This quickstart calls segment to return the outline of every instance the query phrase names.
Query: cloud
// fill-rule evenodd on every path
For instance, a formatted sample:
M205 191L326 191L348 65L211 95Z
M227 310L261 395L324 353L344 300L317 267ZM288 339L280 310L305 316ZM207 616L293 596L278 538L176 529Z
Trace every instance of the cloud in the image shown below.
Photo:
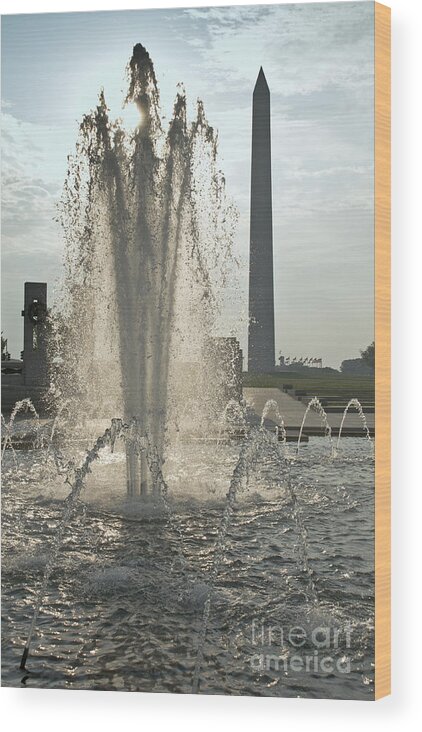
M273 191L276 206L284 215L305 216L310 212L367 209L372 207L373 143L373 6L369 3L312 4L304 5L219 7L185 10L195 29L185 36L195 47L195 54L207 85L207 107L211 121L221 130L221 148L228 184L234 191L242 215L248 217L249 185L249 159L251 120L251 97L258 69L262 63L271 90Z
M369 172L368 169L361 166L338 166L329 168L312 171L310 170L294 170L290 171L289 176L296 179L311 178L323 178L344 173L350 173L360 175Z
M50 287L59 272L62 248L60 225L55 221L57 204L61 191L61 183L50 157L58 131L19 120L9 112L14 108L5 104L2 113L2 264L2 325L7 335L12 353L17 356L22 348L22 320L19 316L22 306L24 281L47 281Z
M122 72L132 40L143 40L152 52L160 82L163 109L170 109L178 80L185 79L191 114L196 96L204 99L207 116L219 132L221 161L229 192L240 211L235 253L244 265L240 272L244 294L241 309L246 312L250 177L251 112L252 92L261 63L271 89L274 252L276 263L276 305L279 346L303 351L311 336L321 342L320 354L330 363L340 362L354 337L356 348L372 340L373 249L373 3L344 3L219 7L138 13L64 14L55 20L55 34L34 32L34 23L48 26L52 16L27 16L27 20L9 20L9 51L5 53L5 76L9 98L3 106L3 273L7 296L16 289L15 301L6 301L10 312L9 339L14 326L12 311L20 312L22 278L52 279L49 267L59 269L62 246L61 229L54 219L66 168L66 154L74 149L77 118L95 104L98 87L104 85L111 109L119 110L122 96ZM14 39L26 32L25 59ZM238 299L225 320L238 323ZM291 344L296 337L304 348ZM245 346L246 326L241 335Z
M48 164L49 156L48 143L49 131L39 126L18 119L8 112L2 112L2 245L3 257L10 253L18 251L23 252L30 257L41 251L57 252L59 248L59 232L56 218L56 206L60 196L61 184Z
M261 61L273 92L286 96L299 94L305 95L332 85L358 89L371 86L372 62L372 26L369 21L373 12L372 3L313 3L307 5L261 6L197 9L184 11L192 18L206 23L208 37L202 50L198 54L206 68L220 77L220 84L227 86L250 84L256 79L258 57Z

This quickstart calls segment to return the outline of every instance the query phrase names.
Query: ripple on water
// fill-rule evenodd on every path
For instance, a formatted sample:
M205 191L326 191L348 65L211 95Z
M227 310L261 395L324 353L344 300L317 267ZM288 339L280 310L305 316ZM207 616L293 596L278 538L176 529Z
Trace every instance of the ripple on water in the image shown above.
M227 547L216 582L202 668L200 692L213 693L350 698L372 698L374 691L373 461L364 456L363 440L348 440L340 459L318 466L318 457L327 447L315 438L292 466L292 477L306 533L307 559L319 599L316 605L307 596L308 580L301 553L303 548L290 498L283 482L249 479L249 490L239 496L227 537ZM168 460L170 496L179 533L175 533L163 516L131 504L125 499L122 460L107 460L89 478L83 504L76 511L51 578L31 652L26 685L57 688L115 689L190 692L203 607L210 591L209 578L224 501L239 446L225 445L209 456L208 476L219 470L218 480L202 487L204 448L188 445ZM66 487L57 475L42 482L27 479L25 466L33 457L29 453L19 455L19 472L7 464L3 501L3 685L18 685L23 681L17 670L36 592L60 516ZM310 635L319 625L343 636L338 648L329 650L334 659L351 658L351 673L298 672L291 668L291 660L297 651L284 639L284 644L252 643L252 623L264 629L301 627ZM278 659L278 668L256 670L253 666L256 654ZM344 627L351 628L351 648L345 647ZM183 558L179 553L180 535L183 539ZM316 649L307 641L309 652Z

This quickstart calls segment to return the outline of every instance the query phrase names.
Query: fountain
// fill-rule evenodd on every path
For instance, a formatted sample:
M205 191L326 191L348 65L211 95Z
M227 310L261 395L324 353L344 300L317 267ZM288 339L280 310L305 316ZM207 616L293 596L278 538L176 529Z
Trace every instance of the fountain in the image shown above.
M327 415L319 399L315 395L309 402L305 411L300 428L297 444L297 453L299 454L304 426L309 413L313 409L317 412L321 419L321 423L325 430L325 434L329 441L330 445L330 454L334 455L334 447L332 439L332 432L329 424Z
M180 87L167 131L163 129L155 71L147 51L138 43L128 66L129 86L126 102L137 105L140 124L130 133L110 117L103 91L96 110L82 120L75 156L71 157L60 210L66 241L65 271L61 299L48 324L52 419L43 428L29 400L17 404L4 428L2 459L5 478L3 497L3 588L5 649L3 678L13 686L20 653L20 683L70 688L114 688L161 691L321 696L325 675L255 673L252 662L257 649L249 631L258 616L264 624L281 618L292 627L326 625L335 629L351 621L357 644L352 650L354 669L345 681L340 671L333 674L332 695L341 699L347 688L362 699L373 693L373 567L370 541L361 559L343 544L344 528L351 515L356 542L372 534L368 505L373 505L373 459L353 437L341 452L334 450L328 417L316 396L306 407L295 452L287 447L286 421L276 400L268 400L255 427L249 423L247 404L238 396L210 410L216 384L210 390L201 355L208 350L231 258L235 214L217 164L217 139L199 101L195 121L187 121L185 92ZM328 461L325 437L300 450L305 421L312 408L318 413L331 449ZM32 412L32 437L25 450L13 450L17 415ZM370 439L365 416L358 400L351 400L344 413L339 438L349 409L357 408L365 435ZM348 650L344 644L330 652L340 661ZM294 658L297 648L279 648L283 658ZM40 642L35 650L34 637L38 630ZM265 426L272 417L274 432Z
M340 444L341 437L345 421L349 411L353 408L357 411L366 437L373 450L373 443L368 426L366 416L362 407L358 399L352 398L345 407L342 418L339 430L336 448L338 452Z
M76 155L71 159L61 209L66 241L66 267L60 315L55 316L53 346L60 360L54 376L54 399L73 399L76 410L90 416L123 415L126 420L136 417L138 430L147 434L161 456L170 413L177 412L183 378L183 363L199 360L204 343L211 331L218 301L218 289L225 277L233 233L231 204L226 200L223 175L218 171L216 135L206 120L202 103L198 101L196 118L190 125L186 118L186 94L180 88L167 132L163 130L156 76L148 52L138 43L129 64L129 88L125 104L135 103L141 119L133 133L125 132L120 121L111 121L103 91L96 110L82 120ZM152 489L144 451L136 455L128 440L127 471L128 493L145 498Z

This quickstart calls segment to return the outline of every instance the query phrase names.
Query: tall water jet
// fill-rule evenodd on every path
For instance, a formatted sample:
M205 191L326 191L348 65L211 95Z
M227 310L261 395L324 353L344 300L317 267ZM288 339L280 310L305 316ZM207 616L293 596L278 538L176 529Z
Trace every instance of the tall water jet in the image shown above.
M55 398L73 398L77 409L90 418L122 415L125 420L135 419L137 432L145 433L162 459L169 416L177 412L184 372L182 363L199 363L204 341L212 331L218 299L217 290L224 282L234 229L233 206L225 198L224 178L217 167L217 136L206 120L202 103L198 101L196 118L190 125L187 120L185 92L179 88L167 132L163 130L156 75L149 54L141 44L135 46L128 66L129 86L125 104L135 103L141 117L138 126L132 133L124 131L121 121L111 121L103 90L97 108L82 119L76 153L70 160L62 201L61 216L66 238L65 277L61 307L53 326L56 353L60 353L54 381ZM143 450L138 451L127 441L128 493L134 497L149 492L150 475Z

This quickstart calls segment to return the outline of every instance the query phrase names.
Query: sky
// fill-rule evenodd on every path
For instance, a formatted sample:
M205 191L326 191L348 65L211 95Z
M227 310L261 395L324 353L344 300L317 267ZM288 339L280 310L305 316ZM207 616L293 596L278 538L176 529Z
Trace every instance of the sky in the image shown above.
M202 98L209 122L218 130L220 166L226 175L227 191L240 212L235 247L240 269L234 274L240 288L235 307L227 304L219 325L220 335L237 335L247 355L247 332L250 168L252 91L262 64L271 94L276 353L292 357L322 357L323 364L338 368L343 359L356 357L374 338L374 154L373 145L374 91L373 2L353 2L176 9L2 16L2 328L13 356L18 358L23 342L23 282L47 281L50 304L59 281L64 242L56 211L67 169L67 156L74 151L79 121L95 105L102 87L112 116L122 117L129 128L137 124L137 111L122 106L126 91L125 68L135 43L142 42L153 60L160 89L163 114L170 116L178 82L185 83L191 119L197 98Z

